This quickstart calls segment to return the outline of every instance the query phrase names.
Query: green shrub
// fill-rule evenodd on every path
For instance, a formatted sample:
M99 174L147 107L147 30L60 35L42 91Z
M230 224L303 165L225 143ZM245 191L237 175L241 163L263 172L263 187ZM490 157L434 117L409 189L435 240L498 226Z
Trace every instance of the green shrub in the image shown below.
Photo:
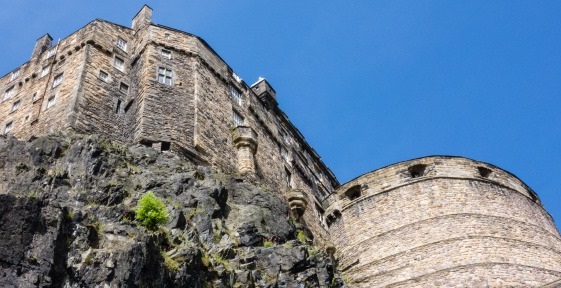
M152 231L157 230L158 226L167 223L168 219L168 213L166 207L160 199L154 195L152 191L148 191L139 201L135 211L136 218L141 224L147 228Z
M264 241L263 244L263 246L267 248L270 247L274 246L274 243L270 241Z

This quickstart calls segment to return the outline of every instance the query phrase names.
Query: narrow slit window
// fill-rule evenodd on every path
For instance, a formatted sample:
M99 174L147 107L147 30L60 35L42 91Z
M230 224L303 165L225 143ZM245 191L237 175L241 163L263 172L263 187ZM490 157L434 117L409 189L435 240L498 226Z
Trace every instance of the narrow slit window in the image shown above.
M122 102L121 100L117 100L117 102L115 112L117 115L120 111L120 107L121 109Z

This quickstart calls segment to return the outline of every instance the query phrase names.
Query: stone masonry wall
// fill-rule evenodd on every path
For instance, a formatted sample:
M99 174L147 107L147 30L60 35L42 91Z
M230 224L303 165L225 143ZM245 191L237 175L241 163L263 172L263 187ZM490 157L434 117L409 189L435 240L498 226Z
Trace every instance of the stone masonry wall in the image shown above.
M326 210L330 221L330 234L336 247L341 266L351 281L351 287L377 287L392 285L406 287L447 286L456 284L466 286L490 285L496 287L504 284L533 286L550 282L561 276L561 238L550 216L543 208L535 196L521 181L509 173L487 164L457 157L428 157L395 164L364 175L343 185L332 195L331 204ZM420 164L425 165L422 175L411 176L412 168ZM492 172L485 176L480 175L477 167L486 167ZM521 274L513 274L513 271L527 271ZM360 195L356 195L356 186L360 189Z

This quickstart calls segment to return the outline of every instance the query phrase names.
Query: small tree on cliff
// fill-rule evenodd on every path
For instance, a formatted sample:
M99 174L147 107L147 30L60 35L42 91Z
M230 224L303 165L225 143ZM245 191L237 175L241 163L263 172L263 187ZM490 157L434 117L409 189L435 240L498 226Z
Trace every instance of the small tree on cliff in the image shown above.
M168 213L166 208L163 202L151 191L148 191L139 201L135 211L136 217L140 224L153 231L157 229L159 225L166 224L168 220Z

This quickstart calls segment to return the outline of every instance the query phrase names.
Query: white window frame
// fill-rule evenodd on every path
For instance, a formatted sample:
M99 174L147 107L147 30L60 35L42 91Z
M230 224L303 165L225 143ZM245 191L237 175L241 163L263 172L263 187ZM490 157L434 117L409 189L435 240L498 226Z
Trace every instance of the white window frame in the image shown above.
M44 109L48 109L54 106L55 105L56 95L56 94L51 96L47 99L46 108Z
M113 63L113 66L119 70L122 71L124 71L124 68L125 64L124 59L123 59L119 57L115 56Z
M5 124L3 134L6 135L12 130L13 126L13 121L10 121Z
M56 51L56 47L54 47L50 49L45 53L45 55L44 59L48 59L55 55Z
M173 86L173 73L172 69L167 68L163 67L158 67L158 71L157 78L158 83L171 86L172 84Z
M162 57L166 59L172 59L172 52L171 50L163 49L162 48L161 53Z
M115 46L122 50L126 52L127 50L127 41L126 41L123 39L119 37L115 43Z
M32 101L33 103L37 101L38 99L39 101L40 95L38 90L36 93L35 91L33 95L32 96Z
M50 71L50 66L46 65L48 66L44 66L41 71L39 78L41 78L47 75Z
M231 100L235 102L237 105L242 106L243 102L243 95L241 91L237 89L234 85L230 85L229 93Z
M18 70L11 73L10 80L9 80L10 82L17 78L19 76L20 72L19 68Z
M53 81L52 88L54 88L58 86L62 83L63 79L63 73L62 73L58 74L58 75L54 77Z
M244 117L237 112L238 111L232 110L232 118L233 126L236 127L240 126L244 126L245 121Z
M15 87L13 86L9 87L11 88L6 89L4 94L2 100L3 101L10 99L14 94L15 90Z
M109 74L106 72L102 70L100 70L99 73L98 78L103 81L106 82L108 82L109 78Z
M13 112L17 110L20 106L21 102L20 100L17 100L12 104L10 112Z

